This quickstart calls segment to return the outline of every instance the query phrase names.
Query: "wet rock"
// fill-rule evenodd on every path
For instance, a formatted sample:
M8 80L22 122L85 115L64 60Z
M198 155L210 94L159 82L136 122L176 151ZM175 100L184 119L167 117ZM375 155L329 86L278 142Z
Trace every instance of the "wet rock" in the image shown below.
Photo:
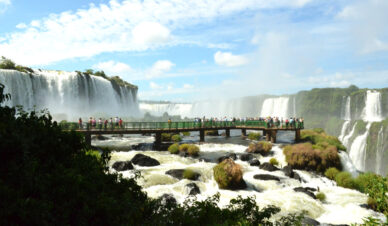
M199 188L196 183L190 183L185 186L188 191L188 194L191 195L196 195L201 193Z
M272 172L273 171L279 170L279 168L278 168L267 162L262 164L259 166L260 169Z
M303 226L319 226L320 224L321 223L311 218L307 217L306 217L301 221L303 222L301 222Z
M232 159L228 158L223 161L217 165L213 168L213 174L216 181L217 182L220 189L225 189L236 190L245 189L247 186L244 180L243 179L243 173L240 165L235 163Z
M177 202L173 195L171 194L166 194L168 193L164 194L158 198L161 200L161 204L164 205L176 205L177 203Z
M208 162L213 162L209 159L205 158L199 158L199 161Z
M167 171L164 173L180 180L184 179L183 175L185 170L186 169L172 169ZM192 180L197 180L200 176L200 174L194 172L194 176L193 176Z
M366 209L371 209L371 207L367 204L360 204L359 206Z
M315 197L314 193L311 192L311 188L297 187L293 189L295 192L300 192L304 193L314 199L316 199L316 195Z
M253 159L255 157L251 154L243 154L240 156L240 160L245 161L249 161Z
M112 168L116 170L117 171L123 171L130 170L134 168L131 162L132 161L119 161L115 162L112 166Z
M132 145L131 148L133 150L143 150L141 151L148 150L152 150L153 148L153 144L149 143L140 143L138 144Z
M141 166L155 166L160 165L159 161L158 161L155 159L145 155L139 153L134 156L131 161L132 163Z
M95 135L97 136L92 136L92 138L90 139L95 140L109 140L109 138L105 136L101 135Z
M297 172L294 172L294 174L292 178L297 180L301 182L305 182L304 181Z
M225 160L226 159L230 158L231 159L236 160L237 158L236 154L232 153L230 153L226 155L218 158L218 163L219 163Z
M294 174L294 172L291 166L290 165L286 165L288 166L283 167L282 171L283 171L285 175L291 178L293 178Z
M254 175L254 179L263 180L271 180L280 181L280 178L279 177L267 174L256 174L258 175Z
M250 165L251 166L260 166L260 161L257 159L253 159L248 162Z

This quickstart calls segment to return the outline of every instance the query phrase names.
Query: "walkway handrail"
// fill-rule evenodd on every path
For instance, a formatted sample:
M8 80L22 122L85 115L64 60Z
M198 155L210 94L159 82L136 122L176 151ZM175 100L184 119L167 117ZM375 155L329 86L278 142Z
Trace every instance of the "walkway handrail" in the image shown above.
M89 131L87 130L138 130L161 129L165 130L180 129L204 129L209 130L221 128L227 128L246 127L270 129L304 129L304 122L283 123L279 121L271 123L261 120L252 120L240 121L236 121L207 121L203 122L189 121L167 122L123 122L121 126L117 123L100 124L92 125L91 126L89 122L80 124L72 122L60 124L61 128L69 130L74 129Z

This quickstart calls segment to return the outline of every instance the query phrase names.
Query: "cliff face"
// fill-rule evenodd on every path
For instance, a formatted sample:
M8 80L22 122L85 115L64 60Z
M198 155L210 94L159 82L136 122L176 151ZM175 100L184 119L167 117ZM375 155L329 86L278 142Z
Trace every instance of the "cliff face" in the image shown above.
M118 116L125 117L138 116L139 112L137 100L137 86L121 85L115 80L108 80L104 78L90 75L83 73L55 71L35 71L32 73L26 73L13 70L0 70L0 83L5 84L5 92L11 94L11 100L5 103L10 106L15 106L19 105L23 106L26 111L34 108L38 110L47 108L56 119L76 120L79 117L102 116Z

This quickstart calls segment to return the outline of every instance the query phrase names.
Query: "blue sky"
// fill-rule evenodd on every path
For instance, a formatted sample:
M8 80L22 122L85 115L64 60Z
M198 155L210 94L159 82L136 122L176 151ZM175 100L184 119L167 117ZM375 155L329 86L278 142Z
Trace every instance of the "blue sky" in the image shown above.
M165 0L118 0L114 1L96 0L39 1L27 0L0 0L0 55L10 58L17 63L35 68L72 71L86 69L103 70L109 75L118 75L127 81L139 85L139 98L145 100L167 100L184 102L207 99L228 98L266 93L280 95L318 87L346 87L353 83L360 87L379 88L388 86L388 10L388 0L197 0L193 1Z

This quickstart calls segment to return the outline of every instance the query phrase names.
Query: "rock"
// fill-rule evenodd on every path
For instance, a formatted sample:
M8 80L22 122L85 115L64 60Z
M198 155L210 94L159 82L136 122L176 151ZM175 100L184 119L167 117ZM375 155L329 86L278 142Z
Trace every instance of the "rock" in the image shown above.
M312 188L297 187L293 189L293 190L297 192L301 192L306 194L311 197L311 198L316 199L316 196L309 190Z
M185 186L188 191L188 194L191 195L196 195L201 193L199 187L195 184L197 183L190 183Z
M180 180L184 179L183 175L185 170L186 169L172 169L167 171L164 173ZM194 172L194 176L193 176L192 180L197 180L200 176L200 174Z
M263 180L271 180L280 181L280 178L279 177L267 174L256 174L258 175L254 175L254 179Z
M134 168L131 162L132 161L119 161L115 162L112 166L112 168L116 170L117 171L123 171L130 170Z
M297 172L292 173L294 174L292 178L300 181L300 182L304 181Z
M305 217L304 218L301 223L302 223L303 226L319 226L320 224L321 223L311 218Z
M288 166L283 167L282 171L283 171L285 175L291 178L293 178L294 174L294 172L291 166L290 165L286 165Z
M260 169L272 172L273 171L279 170L279 168L278 168L267 162L262 164L259 166Z
M132 158L131 162L134 164L142 166L156 166L161 164L157 161L157 160L145 155L141 154L137 154Z
M240 165L236 164L232 159L228 158L223 161L217 165L213 168L213 174L216 181L217 182L220 189L228 189L232 190L245 189L247 186L244 180L243 179L243 173Z
M151 143L138 143L140 144L132 145L131 148L133 150L152 150L153 148L153 144Z
M366 209L371 209L371 207L367 204L360 204L359 206Z
M206 130L205 133L206 136L219 136L219 131L217 130Z
M255 157L253 155L248 153L249 154L243 154L240 156L240 160L245 161L249 161L253 159Z
M171 194L166 194L168 193L164 194L158 198L161 200L161 204L164 205L176 205L177 203L177 202L173 195Z
M92 139L93 140L108 140L109 138L105 136L101 135L95 135L97 136L93 136Z
M248 162L250 165L251 166L260 166L260 161L257 159L253 159Z
M236 154L232 153L230 153L226 155L218 158L218 163L222 162L224 160L229 158L234 160L238 159L237 158Z
M201 157L203 158L199 158L199 161L208 162L213 162L209 159L205 158Z
M265 156L269 155L272 148L272 144L269 142L264 141L260 141L258 142L254 142L250 143L248 149L247 147L246 152L251 153L258 153L264 156Z

